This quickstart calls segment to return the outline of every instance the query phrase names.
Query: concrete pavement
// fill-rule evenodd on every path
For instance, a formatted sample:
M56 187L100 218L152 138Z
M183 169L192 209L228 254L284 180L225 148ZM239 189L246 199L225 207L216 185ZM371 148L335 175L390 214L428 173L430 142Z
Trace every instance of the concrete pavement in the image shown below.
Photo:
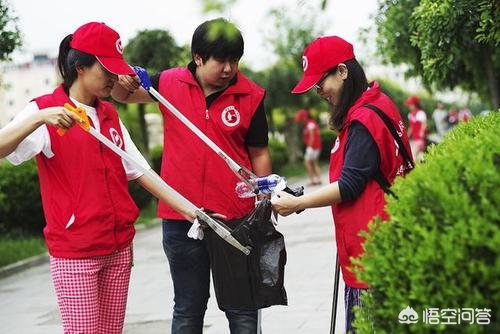
M336 250L333 235L331 213L329 208L308 209L299 215L295 214L285 218L280 217L277 229L284 235L287 254L287 263L285 269L285 287L288 297L289 306L274 306L262 310L262 329L264 334L297 333L329 333L333 290L333 280ZM134 241L135 265L132 272L124 333L129 334L142 333L170 333L170 328L173 299L173 289L167 261L161 245L161 226L159 225L139 231ZM51 281L48 262L29 268L6 278L0 279L0 322L3 334L45 334L62 333L56 299ZM218 309L215 298L215 294L212 290L208 308L205 318L204 334L218 334L229 333L227 321L223 312ZM336 333L344 333L343 283L341 278L338 304ZM307 187L306 192L312 191L316 187Z

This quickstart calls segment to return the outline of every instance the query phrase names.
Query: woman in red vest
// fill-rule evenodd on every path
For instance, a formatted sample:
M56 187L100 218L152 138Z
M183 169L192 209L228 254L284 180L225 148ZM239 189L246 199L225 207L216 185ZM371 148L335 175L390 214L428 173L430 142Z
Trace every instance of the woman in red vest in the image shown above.
M0 157L6 156L9 161L16 165L35 157L39 173L42 201L46 223L44 234L50 256L50 266L65 333L95 333L106 334L122 332L132 263L132 240L135 233L134 224L139 211L128 191L128 180L135 180L157 197L173 206L187 219L193 221L194 213L183 211L149 178L78 126L71 127L79 119L62 106L66 103L85 109L93 127L149 169L148 164L133 143L113 104L101 99L108 97L120 74L134 74L133 70L123 59L120 37L117 32L102 23L91 22L80 27L73 33L64 38L60 45L58 65L63 81L52 93L33 99L15 119L0 131ZM62 136L56 131L61 128L68 131Z
M389 97L382 92L377 82L368 83L364 71L355 58L352 44L336 36L316 38L304 51L303 60L304 76L291 92L297 94L302 94L315 87L318 94L332 105L330 123L332 128L339 132L331 152L329 176L331 183L314 192L297 198L281 191L272 200L274 209L283 216L308 208L331 206L335 225L335 234L339 260L346 286L345 296L346 310L346 332L354 332L352 325L353 318L352 307L359 304L360 293L369 287L367 283L359 280L353 271L351 259L359 257L363 251L362 244L364 240L358 233L367 230L368 223L377 216L387 219L387 214L384 209L385 205L383 180L386 185L391 184L397 175L404 175L413 165L413 161L405 161L400 147L382 117L385 115L396 136L399 136L407 152L410 152L408 138L399 111ZM383 115L379 116L372 108L380 109Z

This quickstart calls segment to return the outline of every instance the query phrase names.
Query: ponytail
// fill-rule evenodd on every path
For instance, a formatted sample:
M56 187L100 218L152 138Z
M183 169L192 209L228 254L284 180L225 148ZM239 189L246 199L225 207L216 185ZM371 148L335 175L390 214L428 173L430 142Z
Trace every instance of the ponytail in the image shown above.
M68 68L66 68L66 62L68 55L70 48L71 50L70 43L73 35L69 33L61 42L59 48L59 53L57 62L58 66L58 69L62 79L65 83L67 76L68 72Z
M71 42L73 35L69 33L61 42L59 48L59 52L58 59L57 63L59 72L63 81L64 90L68 93L70 88L76 79L78 78L77 67L90 67L97 61L96 57L90 54L71 48L70 42Z

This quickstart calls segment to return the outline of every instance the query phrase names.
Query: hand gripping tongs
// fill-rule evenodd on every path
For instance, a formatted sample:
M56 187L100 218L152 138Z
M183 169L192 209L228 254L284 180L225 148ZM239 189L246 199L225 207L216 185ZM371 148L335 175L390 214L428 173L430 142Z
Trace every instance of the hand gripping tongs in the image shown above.
M156 173L152 170L144 166L128 153L117 146L114 143L91 126L88 117L84 108L80 107L75 107L67 103L63 107L79 116L80 120L79 124L82 129L86 131L122 158L133 165L170 196L176 202L181 206L195 213L198 219L204 222L218 234L224 240L248 256L250 249L249 249L238 242L231 234L227 228L188 200L171 187ZM65 130L59 128L57 131L59 135L64 135Z

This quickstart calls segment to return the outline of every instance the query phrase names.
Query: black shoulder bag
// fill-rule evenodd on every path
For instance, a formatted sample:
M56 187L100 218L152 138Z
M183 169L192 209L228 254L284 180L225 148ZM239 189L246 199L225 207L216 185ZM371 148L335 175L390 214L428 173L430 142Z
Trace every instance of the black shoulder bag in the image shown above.
M398 143L400 151L405 161L410 168L410 169L414 169L414 163L412 158L406 149L406 148L396 130L393 124L387 115L379 108L374 105L370 104L365 104L364 106L374 111L383 121L397 143ZM390 184L388 181L379 170L374 177L377 182L381 187L385 193L390 195L397 199L398 198L394 192L390 188Z

